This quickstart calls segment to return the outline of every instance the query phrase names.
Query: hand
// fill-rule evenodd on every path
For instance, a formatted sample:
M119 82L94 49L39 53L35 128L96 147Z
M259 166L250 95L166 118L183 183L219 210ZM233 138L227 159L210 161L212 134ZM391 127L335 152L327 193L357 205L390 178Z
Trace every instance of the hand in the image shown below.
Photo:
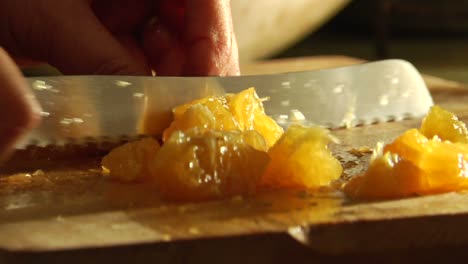
M15 144L23 135L37 124L40 118L39 114L41 110L38 103L34 98L19 70L3 49L0 48L0 104L2 107L0 114L0 162L5 160Z
M16 58L44 61L56 67L66 74L112 74L149 75L153 69L159 75L239 75L237 45L232 24L229 0L20 0L0 0L0 45L4 46Z

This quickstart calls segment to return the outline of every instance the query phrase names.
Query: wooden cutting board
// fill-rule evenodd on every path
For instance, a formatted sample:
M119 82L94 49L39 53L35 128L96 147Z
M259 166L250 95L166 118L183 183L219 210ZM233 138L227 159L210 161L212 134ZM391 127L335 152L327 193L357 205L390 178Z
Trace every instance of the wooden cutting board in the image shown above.
M402 248L413 246L453 245L468 242L468 234L463 227L463 222L468 219L468 195L455 193L391 201L360 203L347 200L339 193L332 193L327 191L311 192L289 190L263 193L254 198L235 199L195 204L169 204L161 202L151 187L144 184L121 184L108 181L99 173L99 159L105 153L95 146L46 149L34 149L17 153L13 159L1 168L5 178L0 178L0 249L15 252L37 252L139 244L144 243L175 244L198 239L236 237L243 235L287 234L304 244L322 252L335 253ZM373 147L377 141L389 141L405 130L419 126L420 120L404 121L333 131L342 143L331 147L344 166L346 175L351 175L364 171L369 154L352 151L363 146ZM269 73L322 68L360 63L361 61L345 57L313 57L301 59L267 62L243 66L244 74ZM468 122L468 91L459 84L427 76L426 80L436 103L458 114L464 122Z

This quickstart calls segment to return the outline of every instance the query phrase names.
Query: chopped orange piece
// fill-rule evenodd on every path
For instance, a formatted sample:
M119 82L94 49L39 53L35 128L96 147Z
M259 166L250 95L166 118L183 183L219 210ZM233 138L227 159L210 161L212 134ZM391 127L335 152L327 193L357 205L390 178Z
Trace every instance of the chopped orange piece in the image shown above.
M223 96L213 96L200 99L194 101L180 106L174 109L174 120L170 127L164 131L163 140L166 141L173 132L180 130L185 131L196 128L201 132L211 130L238 130L242 131L255 130L263 136L269 147L273 145L283 132L282 128L272 119L265 114L262 101L256 93L254 87L243 91L237 94L230 94Z
M297 125L291 126L286 133L274 120L265 114L262 101L256 93L254 87L235 94L205 97L180 106L173 110L174 121L163 133L164 146L160 147L154 139L150 142L143 140L126 144L112 151L102 162L104 169L110 171L111 176L122 181L131 181L147 178L154 183L155 188L163 198L175 201L200 201L212 199L254 194L259 187L277 187L316 188L327 185L339 178L342 172L341 164L332 155L326 146L332 139L328 130L317 127L310 128ZM159 124L150 126L150 120L144 119L143 128L159 128ZM160 121L162 116L153 115Z
M349 196L357 198L373 199L396 198L417 195L433 194L460 190L468 187L468 145L461 143L454 143L447 141L442 141L438 138L428 139L416 129L410 129L384 148L382 152L375 155L364 175L352 178L344 189Z
M420 130L426 137L431 138L437 136L443 140L448 140L454 142L464 143L468 143L468 131L465 124L461 121L452 113L444 109L439 106L433 106L423 121Z
M248 130L255 130L262 134L270 147L280 138L283 133L283 129L270 117L265 114L265 112L262 101L258 96L254 88L249 88L231 96L228 99L230 109L243 131Z
M203 135L193 130L188 132L177 131L167 140L151 163L151 173L157 189L165 199L180 201L196 201L209 199L254 194L259 179L269 160L267 153L255 149L247 143L241 131L206 131ZM247 137L254 142L261 141L261 137L254 140L255 134L251 134Z
M127 143L116 148L103 158L101 163L105 172L109 174L112 179L128 182L137 181L145 178L149 176L149 166L150 160L152 160L158 151L160 147L159 143L155 140L151 138L145 138L143 139Z
M345 192L351 197L369 199L397 198L415 195L423 195L462 190L468 188L468 134L465 124L459 120L454 114L438 106L433 106L425 117L419 130L415 129L408 130L394 141L375 153L365 174L352 178L344 187Z
M269 148L269 146L265 139L261 134L254 130L250 130L242 132L242 136L245 143L249 144L251 146L255 149L260 151L267 152Z
M200 132L203 132L211 130L234 130L237 128L236 123L229 112L220 104L215 103L206 105L202 104L196 104L192 105L174 121L172 122L170 127L164 131L163 138L164 141L168 140L171 134L176 131L186 131L196 129Z
M342 170L341 164L331 153L327 147L332 138L328 130L318 127L313 127L309 128L297 125L292 125L288 129L277 142L269 151L271 160L261 180L261 185L265 186L276 187L316 188L327 185L341 176Z
M195 101L200 102L211 96L220 95L224 94L224 89L216 82L207 82L204 87L200 87L195 83L188 80L184 83L184 87L175 87L171 85L171 81L154 84L158 87L152 87L153 85L144 88L144 92L140 94L136 94L136 100L144 100L144 107L143 107L138 126L138 131L140 134L160 136L163 134L164 130L168 128L174 118L173 109L175 105L179 105L183 102L186 102L195 98L204 98Z
M417 176L420 173L418 168L414 166L411 162L404 160L400 160L400 157L387 152L383 155L376 158L370 163L369 167L364 175L353 177L344 187L344 191L350 198L369 199L379 199L404 197L416 194L415 190L420 189L422 184L421 177Z

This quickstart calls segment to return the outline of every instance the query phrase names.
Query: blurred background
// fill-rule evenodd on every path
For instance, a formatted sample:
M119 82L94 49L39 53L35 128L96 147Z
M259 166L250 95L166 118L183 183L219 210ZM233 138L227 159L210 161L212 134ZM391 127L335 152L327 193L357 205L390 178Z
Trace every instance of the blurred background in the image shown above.
M468 0L231 0L234 24L239 46L241 62L246 65L256 61L286 58L302 58L310 56L341 55L367 60L398 58L412 62L421 72L450 80L468 84ZM45 75L61 74L51 67L33 68L23 69L27 76Z
M451 80L468 83L468 1L464 0L298 0L268 0L262 1L232 0L232 5L235 29L238 37L241 58L243 62L276 58L283 58L324 55L344 55L369 60L392 58L401 58L410 61L422 72Z

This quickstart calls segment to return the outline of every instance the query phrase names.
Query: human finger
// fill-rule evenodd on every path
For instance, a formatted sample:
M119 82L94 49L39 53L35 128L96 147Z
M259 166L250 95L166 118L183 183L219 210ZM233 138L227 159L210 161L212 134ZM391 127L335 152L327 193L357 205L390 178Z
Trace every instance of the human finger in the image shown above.
M156 71L165 75L187 75L191 76L206 75L239 75L238 50L231 17L229 1L203 0L179 0L175 1L163 0L158 6L156 23L152 23L151 30L146 31L143 38L144 50Z
M13 52L15 56L26 57L47 62L56 67L66 74L110 74L147 75L150 71L148 66L138 62L98 19L91 8L90 1L64 1L60 0L50 1L40 0L30 1L27 9L24 5L26 1L7 0L0 11L0 20L8 20L5 30L0 30L0 43L4 43L7 49ZM24 17L30 18L26 21ZM53 5L53 10L49 7Z
M143 35L143 48L148 59L149 63L158 76L172 76L183 75L183 70L185 58L183 47L176 36L173 35L172 32L167 29L165 25L160 22L156 17L148 25Z
M40 113L41 109L38 103L29 89L24 79L19 70L4 50L0 48L0 104L2 107L0 114L0 162L5 160L15 144L24 134L37 125L40 119Z
M92 9L101 22L113 33L123 33L121 32L129 33L137 31L143 27L145 23L151 16L153 12L154 0L93 0L91 4Z
M187 0L185 15L186 22L185 42L187 46L187 55L185 67L185 73L192 75L235 75L239 74L239 68L237 44L234 31L230 7L230 1L226 0Z

